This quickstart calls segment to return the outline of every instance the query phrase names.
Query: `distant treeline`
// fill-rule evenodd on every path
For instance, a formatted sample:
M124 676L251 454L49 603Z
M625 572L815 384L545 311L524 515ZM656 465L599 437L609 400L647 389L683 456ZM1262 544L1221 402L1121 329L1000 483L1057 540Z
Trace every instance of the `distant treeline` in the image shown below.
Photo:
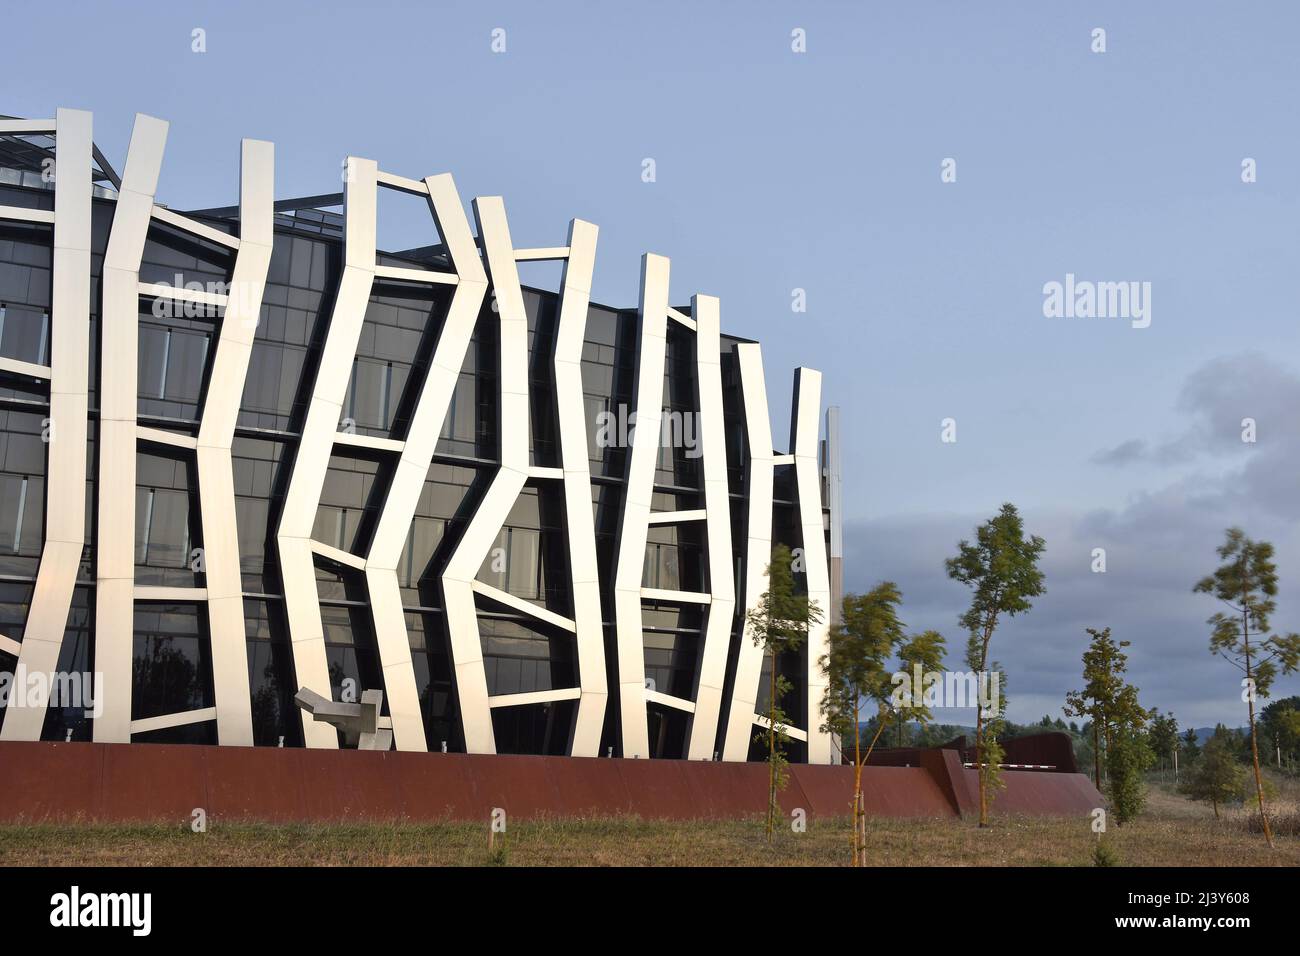
M1260 713L1260 761L1283 770L1296 770L1300 756L1300 722L1294 715L1300 712L1300 695L1270 702ZM972 744L975 728L970 725L894 721L881 737L878 747L937 747L963 735ZM1079 768L1092 767L1093 745L1091 721L1067 721L1047 715L1035 724L1019 724L1008 721L1003 738L1014 738L1055 731L1069 734ZM1245 727L1229 728L1220 724L1215 726L1178 731L1179 758L1184 764L1198 757L1205 744L1217 735L1223 738L1234 758L1249 763L1249 729ZM1157 769L1172 768L1172 755L1160 752L1164 748L1156 748ZM874 717L862 725L862 734L868 741L874 736L878 721Z

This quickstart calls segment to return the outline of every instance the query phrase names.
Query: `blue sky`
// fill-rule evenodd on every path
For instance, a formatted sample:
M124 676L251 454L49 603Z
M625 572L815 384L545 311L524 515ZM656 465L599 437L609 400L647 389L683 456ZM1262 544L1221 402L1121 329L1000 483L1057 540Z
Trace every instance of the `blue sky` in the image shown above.
M962 589L942 576L942 558L1004 499L1016 502L1048 544L1048 597L997 639L1016 720L1058 713L1064 691L1076 685L1084 625L1109 625L1134 643L1132 671L1147 704L1173 709L1183 723L1242 722L1236 672L1205 650L1212 600L1189 593L1229 523L1277 543L1284 585L1275 626L1300 631L1300 405L1300 336L1292 277L1299 259L1300 9L1291 3L737 3L39 3L7 11L2 113L43 117L61 105L94 110L97 144L120 166L135 111L172 122L159 198L180 209L234 202L241 136L275 141L279 197L337 191L341 157L360 154L408 177L452 171L464 196L503 194L520 245L559 245L571 216L601 225L594 296L608 305L633 305L642 252L671 256L675 302L697 291L721 296L724 329L763 342L777 435L787 432L790 370L803 363L825 372L826 399L843 407L849 587L892 577L904 588L910 625L939 628L958 649ZM1042 286L1069 273L1091 280L1151 282L1152 322L1145 330L1121 320L1044 318ZM423 244L425 216L394 207L380 234L390 246ZM1247 415L1258 419L1259 442L1242 444L1238 425ZM1107 573L1090 573L1091 548L1107 547ZM940 442L940 420L957 419L957 443ZM1244 157L1257 160L1258 182L1240 181ZM791 312L792 289L806 289L808 312ZM956 159L957 182L940 182L940 162ZM191 52L193 29L206 30L207 53ZM807 53L791 51L793 29L806 30ZM1106 29L1106 53L1090 51L1096 27ZM491 52L493 29L505 29L506 53ZM656 160L656 182L641 181L644 158ZM1276 693L1300 693L1292 677Z

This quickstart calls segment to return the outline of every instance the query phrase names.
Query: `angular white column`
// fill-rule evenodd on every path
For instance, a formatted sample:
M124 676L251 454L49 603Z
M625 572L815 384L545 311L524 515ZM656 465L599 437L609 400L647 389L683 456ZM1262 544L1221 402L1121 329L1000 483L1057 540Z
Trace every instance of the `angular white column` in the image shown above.
M258 323L273 244L274 145L268 142L245 139L241 145L240 228L238 250L229 285L227 304L220 326L196 443L196 457L218 744L253 746L252 716L233 476L232 444Z
M840 407L831 405L825 413L826 434L824 463L830 526L829 562L832 605L829 609L828 622L833 625L840 620L843 591L842 569L843 551L842 451L840 432Z
M570 222L565 263L562 275L554 363L556 399L564 489L566 537L570 571L581 695L570 750L572 756L598 756L608 694L601 601L596 550L581 361L598 233L596 225L577 219Z
M345 193L344 265L277 533L283 591L290 631L296 683L320 693L330 687L329 675L312 548L312 534L321 493L325 480L376 269L377 166L374 161L348 157ZM302 716L305 745L312 748L337 749L337 733L333 727Z
M687 758L705 760L713 758L735 608L735 591L720 354L720 309L717 297L698 295L693 297L691 316L696 326L696 371L699 406L698 438L702 455L704 499L710 599L706 617Z
M804 367L796 370L791 429L792 454L783 457L796 468L796 489L809 596L821 608L822 622L810 628L807 640L808 672L807 738L809 763L829 763L831 755L831 737L819 729L821 722L820 705L827 683L817 662L826 653L831 595L826 552L817 457L821 373ZM737 349L750 455L747 477L748 540L746 548L745 610L754 610L767 587L767 568L771 559L773 507L773 471L775 466L760 346L743 342ZM724 760L745 761L758 716L755 712L764 654L746 629L742 636L724 746Z
M473 204L499 317L499 390L498 428L500 464L485 494L443 572L444 605L466 748L468 753L496 753L473 583L527 478L529 465L528 347L527 319L503 201L500 197L478 197Z
M51 316L50 401L46 486L46 525L36 583L18 655L19 666L29 673L51 674L57 666L85 539L85 509L88 391L88 377L92 199L92 114L85 111L58 109L55 122L56 165ZM0 739L39 741L46 714L44 702L39 706L9 708L0 733Z
M132 697L138 351L139 271L153 207L168 128L167 122L137 113L102 269L98 451L95 629L95 670L104 676L105 698L102 715L94 721L93 738L96 742L129 742Z
M647 253L642 259L635 388L636 425L628 457L623 515L618 544L614 594L617 638L622 757L649 757L641 595L647 537L661 427L669 292L670 261L665 257Z
M830 406L825 413L826 438L824 448L824 467L826 478L826 495L829 514L830 535L828 567L829 571L829 595L830 605L827 615L828 624L833 627L841 621L843 593L843 515L842 492L842 450L840 434L840 410L838 406ZM840 764L842 754L839 737L831 735L831 763Z
M365 563L365 570L377 642L396 748L400 750L428 750L398 578L396 572L429 470L443 420L447 413L487 287L487 279L461 201L450 174L426 178L425 182L432 213L458 280L431 362L419 395Z
M766 570L771 558L773 511L774 456L761 347L757 344L739 342L737 349L749 455L746 474L747 537L745 562L744 605L746 612L754 610L767 586ZM754 732L757 695L763 663L763 649L753 643L748 626L743 626L724 745L723 760L745 761Z
M794 410L791 426L791 446L795 465L799 513L809 601L817 605L821 612L821 622L810 626L807 638L807 705L808 763L825 765L831 761L831 735L820 730L821 720L820 708L827 686L827 680L818 663L827 650L830 607L830 588L818 461L821 372L801 366L794 373Z
M501 200L494 197L474 201L494 291L501 330L501 466L443 574L443 590L467 747L472 752L495 752L491 708L565 699L579 700L569 746L571 755L595 756L599 749L607 689L580 365L597 235L596 226L576 219L570 223L569 244L562 248L514 249ZM561 479L564 483L566 532L575 614L571 620L474 579L528 477ZM579 687L489 698L484 674L475 593L575 634ZM561 468L529 468L527 369L528 359L527 322L516 262L541 259L564 260L554 357ZM472 710L466 711L467 689Z

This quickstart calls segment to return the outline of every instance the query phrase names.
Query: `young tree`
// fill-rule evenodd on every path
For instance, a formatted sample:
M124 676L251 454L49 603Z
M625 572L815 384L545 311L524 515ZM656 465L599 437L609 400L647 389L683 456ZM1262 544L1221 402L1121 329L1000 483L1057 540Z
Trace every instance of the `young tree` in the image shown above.
M922 674L939 670L944 654L944 638L932 630L906 640L897 610L903 597L894 581L884 581L864 594L846 594L837 626L831 628L827 652L818 663L827 677L827 693L822 699L823 729L853 742L853 866L866 866L866 814L862 798L862 770L893 715L900 723L912 718L923 726L932 716L922 697L907 695L904 701L891 689L895 683L887 663L897 653L902 671L910 682L918 666ZM865 754L862 750L862 705L873 700L876 706L875 727Z
M862 768L888 722L889 677L886 665L895 648L904 640L904 628L897 615L902 594L893 582L883 582L863 595L848 594L843 598L841 620L829 630L827 653L818 661L829 682L821 707L825 721L824 729L846 741L851 734L853 740L854 786L852 803L853 825L853 866L865 865L865 848L862 831L863 803L861 793ZM861 711L864 701L875 700L878 710L876 728L865 756L861 747Z
M1180 791L1193 799L1211 803L1216 818L1220 817L1219 808L1220 803L1235 802L1242 799L1246 781L1242 767L1234 757L1227 736L1217 733L1207 741L1200 758L1180 786Z
M1270 748L1279 768L1285 765L1293 765L1295 753L1300 749L1300 696L1293 696L1272 702L1263 709L1260 718L1260 726L1263 736L1269 743Z
M1161 715L1157 710L1152 710L1152 717L1149 732L1149 741L1151 749L1156 757L1162 764L1166 759L1173 763L1178 746L1178 726L1173 714Z
M920 693L900 696L897 686L901 674L910 685L918 669L922 675L940 670L944 649L943 637L933 630L907 639L897 613L902 594L893 582L883 582L865 594L844 596L840 620L830 631L827 653L818 661L829 682L821 707L824 718L823 730L853 741L854 785L853 798L854 866L865 865L865 815L861 786L862 770L892 716L899 724L911 718L924 726L933 717ZM863 704L876 703L875 728L865 754L862 750L861 715ZM896 654L901 668L891 676L888 661Z
M1226 605L1232 613L1218 612L1207 620L1212 627L1209 649L1243 671L1244 697L1248 705L1251 758L1263 832L1270 849L1274 844L1265 804L1264 786L1260 766L1255 715L1256 695L1266 697L1280 666L1283 673L1292 673L1300 663L1300 634L1266 636L1270 628L1269 619L1275 608L1278 583L1273 546L1267 542L1255 542L1237 528L1229 528L1217 554L1224 564L1196 584L1194 592L1212 594Z
M990 641L1002 616L1011 616L1028 611L1034 598L1044 593L1044 577L1037 565L1046 544L1039 536L1024 537L1022 519L1015 507L1008 503L1002 506L998 514L976 529L976 542L959 541L957 555L944 562L948 576L970 587L973 591L970 606L958 620L969 633L968 666L979 675L986 671ZM996 728L990 733L985 726L984 707L979 707L976 719L976 749L980 802L980 827L988 826L988 792L998 780Z
M1152 763L1153 755L1145 737L1145 728L1151 714L1138 703L1138 689L1124 680L1127 667L1127 656L1122 650L1130 642L1113 640L1109 627L1099 630L1088 628L1092 641L1083 655L1083 673L1086 683L1084 690L1067 693L1067 713L1090 717L1093 731L1094 784L1101 790L1100 769L1102 761L1099 751L1104 745L1104 760L1107 772L1107 793L1118 824L1122 825L1138 815L1145 803L1145 784L1141 775Z
M1101 630L1090 628L1085 629L1092 639L1082 658L1085 686L1083 690L1067 692L1064 712L1069 715L1090 718L1093 738L1093 755L1094 785L1100 790L1102 785L1100 776L1102 743L1108 744L1112 730L1119 718L1118 711L1122 709L1130 712L1136 704L1136 692L1125 695L1126 684L1123 677L1127 667L1127 655L1121 650L1131 642L1114 640L1108 627Z
M1182 752L1184 756L1184 760L1189 764L1194 761L1199 757L1201 751L1197 734L1195 728L1188 728L1182 738Z
M1135 818L1145 806L1146 790L1142 775L1155 758L1140 726L1126 725L1115 730L1107 750L1107 779L1111 808L1117 824L1121 826Z
M770 843L773 836L778 809L777 794L785 787L787 761L782 747L789 740L786 730L788 721L779 703L791 685L779 672L780 655L798 649L805 639L809 626L821 621L821 609L804 594L796 593L792 552L784 545L776 545L767 572L769 586L746 616L746 623L753 642L764 650L770 665L767 728L755 738L765 740L768 749L769 781L766 826L766 836Z

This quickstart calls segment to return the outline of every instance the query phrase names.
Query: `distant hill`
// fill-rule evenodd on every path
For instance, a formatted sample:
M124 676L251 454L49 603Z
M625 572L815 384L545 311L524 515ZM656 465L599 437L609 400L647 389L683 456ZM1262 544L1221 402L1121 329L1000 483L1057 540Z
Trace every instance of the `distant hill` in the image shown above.
M906 722L900 735L896 726L888 728L876 745L883 749L901 746L937 747L959 736L965 736L968 742L974 741L975 727L953 724L930 724L924 727L914 722ZM1049 723L1021 724L1008 723L1006 736L1017 737L1048 732L1064 732L1070 737L1078 764L1082 768L1090 767L1093 759L1091 734L1076 722L1076 730L1058 726L1053 721ZM876 726L874 720L862 723L862 748L866 748L870 742ZM1214 727L1194 728L1199 746L1203 746L1213 735ZM1248 736L1248 728L1233 728L1234 732L1244 737ZM1179 728L1180 739L1186 732L1186 728Z
M1215 727L1203 727L1195 729L1198 745L1203 745L1213 736ZM1249 736L1249 727L1229 728L1242 736ZM1186 733L1185 729L1180 731L1180 737Z
M932 740L941 735L945 741L959 735L965 735L973 738L975 731L974 726L952 725L931 725L929 735ZM1048 727L1037 724L1024 725L1010 724L1009 729L1012 735L1018 735L1062 730L1057 727ZM1202 745L1212 737L1214 732L1214 727L1195 728L1198 745ZM904 734L910 743L920 728L918 724L907 722ZM865 736L863 745L870 740L870 734L874 729L874 723L870 724L865 722L860 725ZM1249 736L1249 727L1228 728L1244 736ZM880 746L893 746L892 733L888 742L882 739ZM1186 732L1186 728L1180 728L1179 733L1180 739Z

